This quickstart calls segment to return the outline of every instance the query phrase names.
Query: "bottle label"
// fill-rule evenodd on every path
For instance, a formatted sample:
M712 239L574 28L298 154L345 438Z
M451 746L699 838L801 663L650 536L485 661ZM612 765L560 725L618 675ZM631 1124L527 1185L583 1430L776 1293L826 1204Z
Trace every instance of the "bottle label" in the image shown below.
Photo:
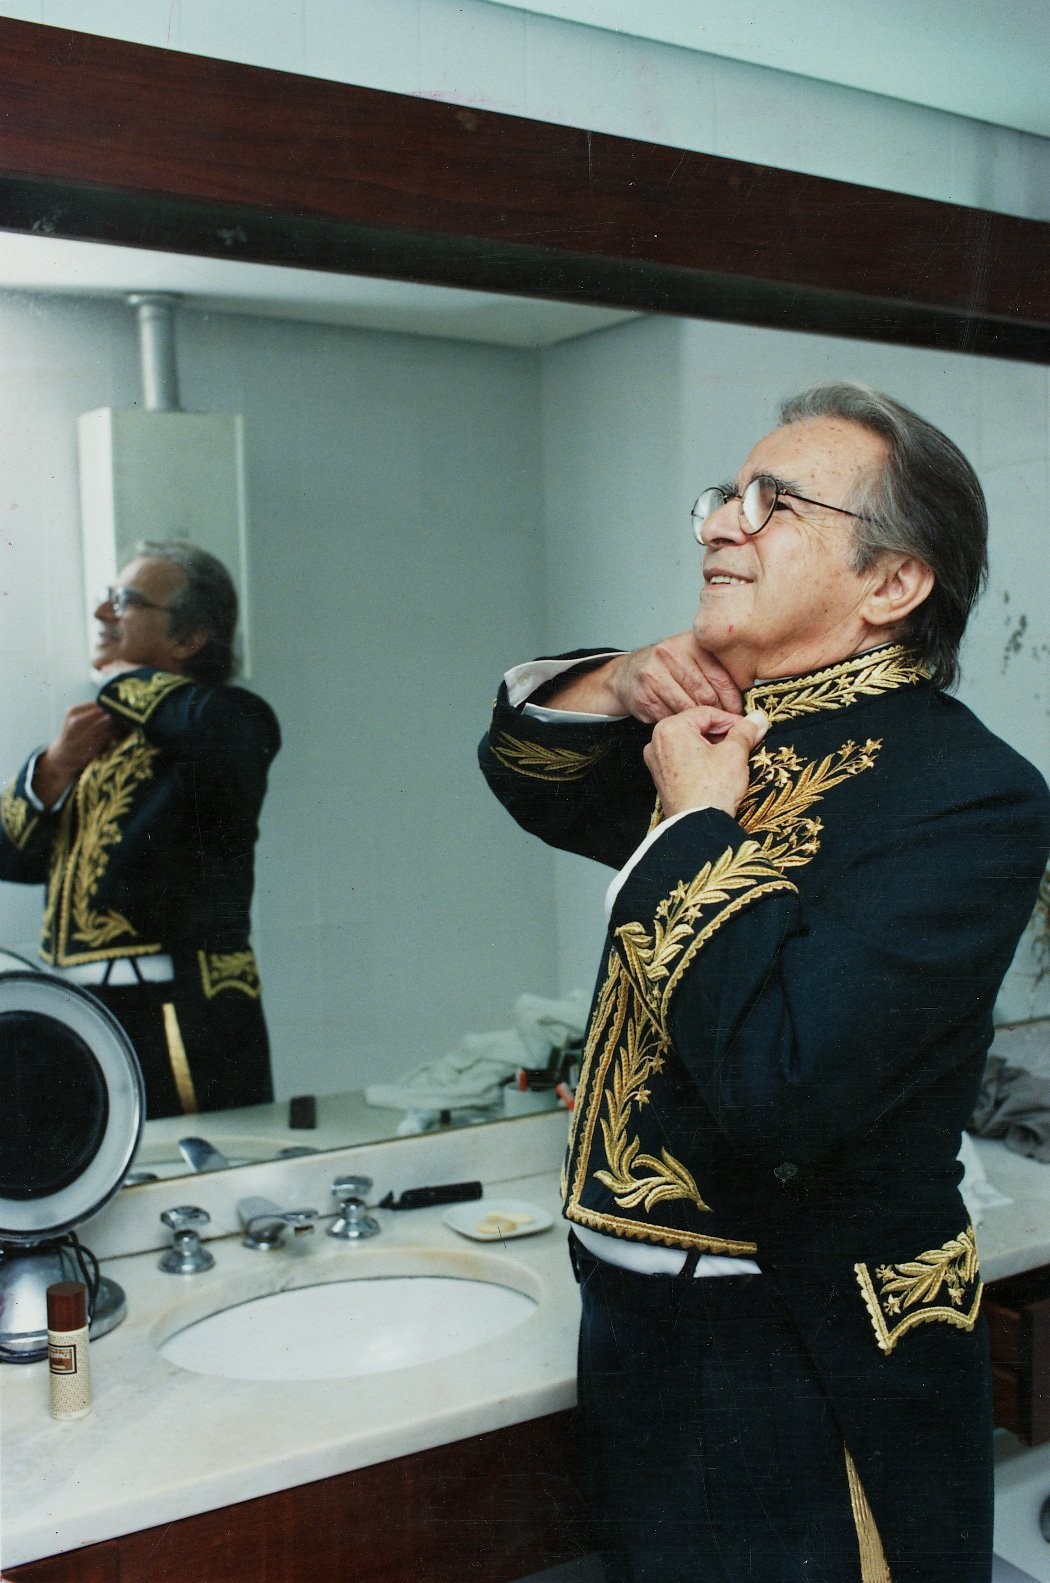
M51 1343L49 1347L49 1366L51 1374L75 1374L77 1370L77 1348L75 1344L65 1345Z

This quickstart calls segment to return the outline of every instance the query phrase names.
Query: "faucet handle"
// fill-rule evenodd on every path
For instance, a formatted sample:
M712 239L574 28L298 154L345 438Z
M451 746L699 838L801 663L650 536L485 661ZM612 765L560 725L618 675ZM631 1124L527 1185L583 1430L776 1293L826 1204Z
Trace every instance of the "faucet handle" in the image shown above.
M182 1205L163 1211L160 1216L161 1221L172 1230L172 1247L158 1260L158 1266L164 1273L181 1274L195 1274L211 1268L215 1264L214 1256L201 1245L198 1228L210 1222L210 1216L204 1209L190 1205Z
M351 1174L337 1177L332 1184L331 1192L341 1207L350 1199L366 1200L373 1187L373 1179L367 1176Z
M339 1214L327 1231L328 1235L343 1240L361 1240L378 1234L381 1228L378 1221L368 1213L366 1198L373 1185L372 1179L366 1176L348 1175L338 1177L332 1184L332 1192L339 1205Z

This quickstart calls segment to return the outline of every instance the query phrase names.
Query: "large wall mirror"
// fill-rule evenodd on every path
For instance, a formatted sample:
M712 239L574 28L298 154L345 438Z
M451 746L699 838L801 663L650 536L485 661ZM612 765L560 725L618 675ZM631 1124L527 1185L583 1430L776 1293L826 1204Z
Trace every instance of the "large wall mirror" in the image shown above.
M359 1091L450 1050L466 1034L509 1026L517 995L589 991L600 938L601 874L534 848L488 798L473 759L499 673L511 662L580 643L634 644L689 624L699 571L687 513L699 486L736 465L783 395L825 377L858 377L886 387L942 425L975 459L993 507L993 580L967 648L964 694L988 721L1046 769L1046 703L1040 704L1050 590L1026 548L1045 501L1050 297L1046 226L878 193L865 211L862 190L768 170L759 213L739 201L741 168L713 159L695 165L693 203L716 191L748 226L693 236L687 199L668 209L653 178L679 152L605 138L597 188L578 189L581 133L95 40L80 40L74 80L57 30L0 22L26 112L19 129L0 135L9 231L1 240L0 307L8 376L1 394L12 521L2 644L12 679L0 774L6 776L88 689L78 534L75 418L95 406L130 407L140 398L136 329L125 292L156 288L179 293L176 334L183 405L245 417L254 687L273 703L284 729L258 846L256 932L279 1098L259 1147L334 1146L392 1133L401 1114L362 1105ZM0 886L0 944L26 952L37 934L40 895ZM209 1118L147 1124L147 1158L168 1171L179 1132L209 1133ZM345 114L298 188L288 175L313 114L329 129ZM256 165L242 162L259 104L287 110ZM319 1130L286 1129L289 1096L319 1095ZM791 192L800 220L785 246L772 197ZM867 225L912 241L873 258L862 233ZM211 1131L250 1158L250 1134L226 1118ZM829 235L829 204L845 224L845 241L815 257L814 239ZM1023 962L1011 983L1015 1015L1034 1014ZM405 114L418 115L419 159L405 164ZM179 126L161 138L156 117L176 106ZM933 268L948 227L950 267ZM668 221L663 241L650 224L654 206Z

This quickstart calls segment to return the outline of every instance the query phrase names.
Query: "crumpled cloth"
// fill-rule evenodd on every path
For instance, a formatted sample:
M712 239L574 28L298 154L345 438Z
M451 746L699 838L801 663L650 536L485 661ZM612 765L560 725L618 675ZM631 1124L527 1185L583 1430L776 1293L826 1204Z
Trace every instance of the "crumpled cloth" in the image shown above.
M519 1068L545 1066L553 1053L584 1034L589 1007L583 992L576 990L562 1000L552 1000L524 993L514 1005L514 1028L465 1035L455 1050L420 1065L393 1082L368 1085L365 1090L366 1104L422 1112L456 1109L484 1109L502 1106L502 1088Z
M1005 1058L990 1053L969 1130L979 1136L1003 1139L1010 1151L1050 1164L1050 1077L1008 1063Z

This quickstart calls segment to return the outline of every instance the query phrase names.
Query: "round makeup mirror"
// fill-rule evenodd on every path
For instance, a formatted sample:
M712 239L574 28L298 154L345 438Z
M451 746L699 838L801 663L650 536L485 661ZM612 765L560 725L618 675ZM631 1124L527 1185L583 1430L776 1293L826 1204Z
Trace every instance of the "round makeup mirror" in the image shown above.
M120 1025L92 995L48 974L31 970L0 972L0 1160L0 1361L32 1361L46 1354L46 1286L57 1280L81 1279L88 1285L91 1336L103 1335L124 1317L124 1295L115 1282L100 1276L95 1258L80 1242L74 1228L98 1212L122 1185L140 1136L144 1112L144 1088L135 1052Z

